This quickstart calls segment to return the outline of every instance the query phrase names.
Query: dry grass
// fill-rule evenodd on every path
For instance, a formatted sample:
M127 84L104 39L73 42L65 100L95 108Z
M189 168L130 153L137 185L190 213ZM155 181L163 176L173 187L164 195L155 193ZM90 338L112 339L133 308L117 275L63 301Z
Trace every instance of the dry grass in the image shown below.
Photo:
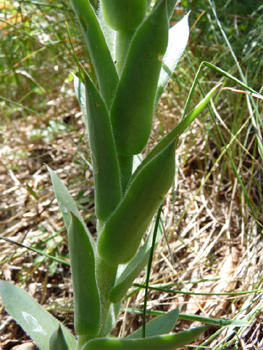
M209 348L218 349L221 341L230 342L230 348L243 349L260 349L262 345L262 335L259 330L262 316L262 251L261 223L256 221L251 215L236 181L230 178L221 179L220 154L212 150L207 151L204 126L197 120L184 136L179 144L176 155L177 163L177 173L174 185L166 198L163 209L165 234L155 253L150 282L152 287L161 284L172 292L150 289L147 307L149 311L167 311L179 306L184 314L202 315L208 317L228 319L234 318L256 320L246 329L220 329L213 327L199 340L198 344L214 334L219 330L220 334L209 342ZM51 166L68 185L74 197L91 198L80 205L87 220L87 225L94 231L93 185L92 174L81 155L88 161L88 154L85 142L79 140L84 131L80 115L73 100L67 115L78 115L69 122L74 124L75 131L56 135L49 144L39 140L32 143L30 137L33 125L30 120L17 120L16 132L11 124L5 126L1 159L1 185L0 228L2 233L0 262L1 266L1 278L15 283L26 289L43 305L72 328L72 292L69 268L22 247L3 240L9 239L58 257L67 256L67 240L62 219L55 201L51 184L45 165ZM144 289L141 290L123 302L123 310L113 334L124 336L130 333L141 324L141 317L129 309L143 309ZM3 322L1 338L2 349L10 349L14 345L24 341L24 334L5 320L10 321L2 308L1 315ZM177 108L171 104L167 107L167 96L159 108L159 119L155 124L154 131L160 129L160 124L165 132L176 123ZM175 330L189 327L189 321L180 320ZM136 282L143 283L145 278L143 272ZM28 191L27 183L37 196L37 199ZM157 137L158 133L153 132L153 141ZM204 168L207 163L210 173ZM261 213L258 220L262 220Z
M237 92L223 91L211 107L256 215L253 215L224 147L208 112L197 120L180 140L176 154L177 170L174 186L166 197L163 209L165 234L155 253L150 282L152 287L162 285L167 291L149 289L148 312L161 312L180 307L182 313L224 319L247 319L251 324L245 328L224 328L213 327L193 345L184 349L198 349L201 344L209 349L227 349L256 350L263 349L263 328L262 235L263 217L262 160L259 155L254 131L251 127L251 114L247 109L245 97ZM45 101L44 118L16 109L15 114L10 108L0 130L0 278L15 283L25 289L45 307L72 329L73 325L72 291L69 267L44 256L40 253L68 259L67 236L61 215L54 197L52 186L45 164L49 165L68 186L84 216L91 232L95 234L93 194L93 179L82 118L75 99L59 92L57 87L55 95L35 96L35 105L39 107L39 100ZM178 66L178 73L160 104L149 147L176 124L182 113L188 88L191 84L194 73L189 69L189 61ZM123 302L123 309L114 331L114 335L125 336L142 324L142 317L135 311L143 308L144 290L133 286L130 291L138 290ZM28 338L1 306L0 311L0 349L9 350L28 342ZM207 36L196 28L196 39L189 42L191 61L196 70L200 63L196 57L204 51L214 53L214 63L223 63L226 54L217 43L208 48L204 48L201 38ZM221 77L210 75L206 72L201 86L215 84ZM65 130L55 131L49 128L49 120L60 122L64 119ZM58 79L54 72L52 59L45 80L47 84ZM24 90L25 83L23 79L21 85L17 85L18 100L23 99L30 90ZM37 129L47 132L48 139L32 139L33 132ZM189 327L191 322L181 319L176 325L175 331ZM135 283L144 283L145 277L142 272ZM34 72L39 72L36 64L31 76L41 79ZM20 245L36 248L39 254ZM57 45L53 45L56 59L57 63ZM6 98L14 98L9 95L14 89L9 89ZM59 69L64 69L64 56ZM67 68L70 59L65 55ZM260 66L256 74L263 72ZM235 67L228 70L236 72Z

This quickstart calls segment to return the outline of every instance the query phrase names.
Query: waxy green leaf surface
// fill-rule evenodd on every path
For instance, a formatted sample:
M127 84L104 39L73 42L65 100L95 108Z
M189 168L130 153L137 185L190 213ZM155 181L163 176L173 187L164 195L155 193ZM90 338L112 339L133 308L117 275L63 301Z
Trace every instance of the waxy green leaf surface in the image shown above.
M164 149L164 150L154 157L144 166L139 166L132 177L131 182L120 204L106 223L98 240L98 250L99 254L109 265L114 266L126 263L134 257L138 248L143 235L151 221L153 216L171 185L174 178L175 166L175 157L174 153L175 147L174 141Z
M100 325L100 301L95 274L95 260L93 248L82 222L71 212L72 220L69 229L69 251L71 263L74 303L74 323L75 329L78 335L89 335L94 336L98 333Z
M70 331L40 305L36 301L35 299L22 289L4 281L0 281L0 292L3 303L7 311L29 335L36 343L41 350L45 350L49 349L49 339L58 328L61 327L66 341L70 350L74 349L76 344L75 338Z
M68 345L65 339L62 328L59 326L57 330L55 331L54 332L50 338L49 345L49 350L75 350L73 349L69 349Z
M100 90L108 108L110 108L118 82L118 76L108 47L97 17L89 1L85 0L69 0L78 18L89 52L90 57L95 71Z
M114 286L110 292L109 295L110 300L115 303L119 302L125 295L125 294L130 287L132 283L147 263L149 258L152 242L152 238L154 230L154 226L153 226L150 233L145 242L142 246L137 253L134 258L125 265L119 265L117 275L116 281ZM163 230L161 225L159 222L158 229L155 247L157 246L162 236Z
M145 336L148 337L166 334L170 333L174 327L176 322L177 322L179 315L179 309L177 308L175 309L170 311L149 321L146 325L146 332ZM133 333L126 338L128 339L135 339L142 338L142 327L141 327Z
M54 192L57 200L64 220L67 230L68 231L70 223L71 223L71 217L69 213L70 212L71 212L82 222L87 234L90 239L90 241L94 249L95 245L94 242L91 236L77 207L75 202L66 186L62 182L57 175L51 168L47 167L50 174Z
M133 37L126 61L115 96L110 115L115 139L118 152L123 155L132 155L140 153L146 145L151 132L154 107L154 101L156 93L159 76L162 64L162 59L167 47L168 41L168 21L167 16L166 1L161 1L152 13L146 18Z
M163 59L162 66L158 83L158 87L155 99L155 109L157 106L157 104L175 69L184 51L188 41L189 33L189 28L188 21L189 13L186 16L169 29L168 45Z
M99 220L105 221L115 209L121 198L120 172L117 158L117 154L111 126L107 110L103 100L87 74L85 72L86 99L87 117L86 123L88 126L89 142L92 155L93 171L95 186L95 205L96 215Z
M172 350L176 348L182 347L190 343L195 340L198 336L209 328L205 326L195 328L174 334L156 336L145 338L132 339L110 338L95 339L90 341L84 346L82 350Z

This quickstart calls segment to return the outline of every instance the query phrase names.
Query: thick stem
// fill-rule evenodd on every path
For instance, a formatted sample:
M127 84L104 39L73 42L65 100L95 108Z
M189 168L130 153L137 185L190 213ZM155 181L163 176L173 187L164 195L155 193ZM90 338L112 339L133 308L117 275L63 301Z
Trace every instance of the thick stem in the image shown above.
M89 336L82 335L78 337L77 345L76 346L76 350L81 350L81 349L85 343L89 341L90 339L91 341L91 337Z
M115 282L117 267L110 266L103 260L97 254L96 259L96 276L100 297L101 313L100 317L101 321L99 333L96 337L101 337L106 336L105 331L109 309L111 303L109 299L109 293Z
M126 59L129 49L132 37L133 37L134 31L119 31L117 32L116 41L116 67L119 77L121 76L125 63Z
M91 335L80 335L77 343L76 350L81 350L81 349L85 343L94 338L105 337L108 333L107 328L108 330L107 323L107 319L111 303L108 296L111 289L114 285L117 271L117 267L112 267L107 264L99 257L96 252L96 276L97 284L99 292L100 300L100 328L98 334L94 337L89 336Z
M127 187L129 181L132 174L133 162L133 156L125 156L118 154L118 158L119 162L121 177L121 183L122 193L124 194L125 191Z

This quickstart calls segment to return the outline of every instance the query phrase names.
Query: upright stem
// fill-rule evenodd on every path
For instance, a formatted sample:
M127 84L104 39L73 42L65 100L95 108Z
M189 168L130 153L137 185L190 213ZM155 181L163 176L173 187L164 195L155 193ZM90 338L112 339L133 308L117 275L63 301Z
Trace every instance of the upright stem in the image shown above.
M116 67L119 77L121 76L125 63L128 52L129 51L130 43L134 33L134 31L119 31L117 32L116 41Z
M90 337L90 335L80 335L77 343L76 350L81 350L81 349L85 343L94 338L104 337L111 331L107 329L107 320L109 309L111 303L108 296L110 291L113 286L115 282L117 267L112 267L105 263L105 261L100 258L96 252L95 258L96 262L96 276L97 284L99 292L100 300L100 328L98 334L94 337Z
M121 183L122 193L124 193L127 187L129 181L132 174L133 160L133 156L123 156L119 154L118 153L119 167L120 165Z
M96 276L97 284L99 292L100 300L100 326L99 333L94 337L97 338L105 336L109 333L107 326L107 320L109 309L111 303L108 296L110 291L113 286L115 282L117 267L112 267L107 264L99 257L96 252ZM92 338L88 335L81 335L78 339L76 350L80 350L86 342L94 338L93 336ZM112 324L111 327L112 329Z
M129 49L132 38L133 38L134 33L133 29L128 31L118 31L116 38L116 66L117 72L120 77L124 68ZM124 193L132 173L133 161L133 156L123 156L118 153L118 158L120 167L121 179L122 193Z
M99 334L96 336L99 337L106 336L105 331L107 319L109 308L111 303L109 299L109 293L115 282L117 267L110 266L102 259L97 254L96 261L96 277L100 296L101 312L100 318L101 322Z

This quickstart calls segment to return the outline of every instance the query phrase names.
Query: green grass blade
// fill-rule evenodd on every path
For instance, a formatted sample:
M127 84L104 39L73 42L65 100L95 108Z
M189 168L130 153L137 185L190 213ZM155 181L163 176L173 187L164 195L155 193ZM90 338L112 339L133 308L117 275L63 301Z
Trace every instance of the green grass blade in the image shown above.
M229 292L210 292L212 293L206 292L195 292L189 291L177 290L160 287L152 286L148 286L149 289L156 290L168 293L175 294L195 295L206 295L208 296L213 295L232 296L241 295L252 294L263 291L263 289L257 289L249 291ZM145 288L145 285L136 283L134 283L134 286L138 287Z
M246 320L235 320L237 319L229 320L219 319L200 316L198 315L193 315L183 314L179 313L178 319L182 319L186 320L193 321L201 322L208 325L223 326L234 326L241 327L249 325L249 322ZM126 308L121 310L124 311L135 314L142 314L143 310L135 308ZM147 310L147 314L150 315L156 315L156 316L165 314L165 312L161 311L153 311Z
M215 319L206 317L204 317L197 315L193 315L179 314L179 319L186 320L195 321L203 323L208 325L225 326L241 327L245 327L249 325L249 322L245 320L238 320L232 319L234 320Z
M260 124L262 129L262 119L259 114L257 107L254 101L251 97L252 96L246 96L247 103L252 119L252 123L258 142L258 149L261 157L263 160L263 148L262 135L260 131ZM225 41L230 51L232 57L238 70L240 76L242 80L245 84L247 84L247 80L238 61L238 60L229 40L225 32L217 15L215 6L214 5L211 0L209 0L209 4L210 4L218 26ZM252 104L255 111L255 113L252 112Z
M150 253L149 259L146 272L145 292L144 301L143 316L142 335L143 339L146 335L146 312L147 308L148 290L149 282L152 263L155 245L158 231L158 227L162 211L162 207L163 205L161 204L158 210L156 217L154 228Z
M37 249L30 246L28 246L22 243L18 242L6 237L0 236L0 239L2 239L10 243L18 245L18 246L34 252L44 256L48 258L63 264L70 266L70 262L65 260L48 254L43 252L43 251Z
M207 67L222 75L236 83L241 86L246 90L259 96L261 96L260 94L244 83L229 73L218 67L208 62L204 61L200 64L200 65L197 72L195 76L195 78L189 93L185 106L183 115L183 119L186 114L188 109L192 98L194 93L194 90L199 81L199 79L204 68L205 67Z
M6 98L4 96L0 96L0 100L1 99L4 101L14 105L15 106L25 110L26 111L27 111L34 114L34 115L38 115L38 116L46 118L46 115L42 113L40 113L28 107L16 102Z

